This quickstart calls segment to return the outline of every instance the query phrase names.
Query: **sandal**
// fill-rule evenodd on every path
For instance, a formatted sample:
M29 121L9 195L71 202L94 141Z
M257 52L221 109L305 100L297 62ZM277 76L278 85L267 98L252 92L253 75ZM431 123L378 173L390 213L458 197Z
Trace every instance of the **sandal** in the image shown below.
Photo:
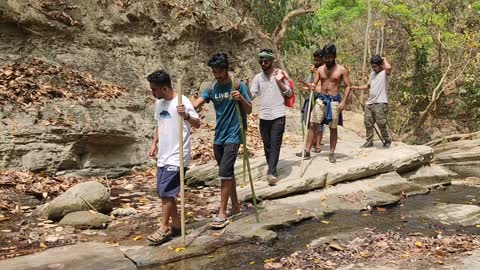
M166 242L172 238L172 231L170 228L168 231L164 231L159 228L159 229L152 234L147 237L147 240L153 244L154 245L159 245L165 242Z
M211 223L210 222L210 227L214 229L222 229L230 223L230 220L227 218L215 217Z
M314 153L321 153L322 149L320 148L316 148L311 151Z

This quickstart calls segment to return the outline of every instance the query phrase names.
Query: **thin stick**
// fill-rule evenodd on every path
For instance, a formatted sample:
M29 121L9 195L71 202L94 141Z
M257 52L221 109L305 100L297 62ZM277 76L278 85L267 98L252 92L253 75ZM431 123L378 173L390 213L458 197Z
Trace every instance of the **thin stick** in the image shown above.
M304 160L307 142L308 135L309 131L309 125L311 113L311 107L313 96L313 91L310 91L309 100L309 102L307 108L306 127L306 131L304 136L304 140L302 152L301 168L300 173L300 177L304 176L303 175L304 165Z
M99 213L99 211L91 204L82 196L80 195L78 196L93 210L97 213Z
M235 103L236 108L237 118L238 119L241 133L241 138L243 145L244 148L243 157L246 162L248 173L251 191L252 193L252 198L255 210L255 214L256 222L259 223L259 217L256 198L251 171L248 154L247 142L246 137L246 132L243 126L243 121L240 109L238 102ZM235 80L233 79L232 78L233 89L236 89L235 84Z
M180 181L181 203L181 230L182 244L186 244L185 227L185 204L184 181L184 160L183 145L184 147L183 138L183 121L182 117L178 117L179 139L179 145L180 167ZM182 104L182 80L178 78L177 82L178 92L178 105L181 106Z

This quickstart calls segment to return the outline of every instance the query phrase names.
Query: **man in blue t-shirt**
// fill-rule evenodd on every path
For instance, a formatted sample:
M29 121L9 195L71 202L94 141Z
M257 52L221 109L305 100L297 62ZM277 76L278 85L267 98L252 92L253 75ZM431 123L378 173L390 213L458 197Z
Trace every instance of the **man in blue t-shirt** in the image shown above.
M236 214L240 212L240 204L237 197L234 167L235 162L241 142L241 132L236 109L236 103L240 104L240 108L242 112L243 125L246 129L246 114L251 113L252 107L247 87L243 82L235 83L230 77L228 73L229 64L227 55L223 53L216 53L209 59L208 64L216 80L213 84L203 91L201 95L193 104L194 108L197 109L205 103L212 101L216 112L216 123L214 141L214 152L215 158L219 167L219 179L221 182L221 198L219 214L211 223L211 227L216 228L222 228L229 224L229 220L227 214L228 199L231 198L232 208L232 214Z

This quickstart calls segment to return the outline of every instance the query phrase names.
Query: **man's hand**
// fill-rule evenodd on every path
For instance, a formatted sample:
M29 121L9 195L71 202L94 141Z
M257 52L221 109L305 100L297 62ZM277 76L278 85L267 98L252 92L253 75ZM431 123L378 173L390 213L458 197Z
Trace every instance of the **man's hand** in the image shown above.
M282 82L282 81L284 77L284 73L280 70L275 70L274 72L275 78L277 82Z
M189 116L187 116L188 114L186 111L186 109L184 105L182 104L183 105L178 105L177 107L177 111L182 118L186 120L188 120Z
M343 111L345 109L346 105L346 101L345 100L343 101L338 105L338 109L339 111Z
M232 91L232 96L233 100L237 101L241 101L243 98L243 97L240 92L236 90L237 91Z
M312 64L311 63L308 67L311 73L312 73L316 72L317 68Z
M153 144L149 149L148 154L149 158L153 159L157 156L158 148L156 144Z

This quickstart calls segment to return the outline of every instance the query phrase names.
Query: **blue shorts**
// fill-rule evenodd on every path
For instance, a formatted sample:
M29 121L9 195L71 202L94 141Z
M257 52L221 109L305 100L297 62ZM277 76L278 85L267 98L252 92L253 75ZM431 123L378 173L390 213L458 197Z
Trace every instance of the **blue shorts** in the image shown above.
M166 165L163 167L157 167L157 193L159 197L164 198L176 198L180 191L180 171L178 166L170 165Z

